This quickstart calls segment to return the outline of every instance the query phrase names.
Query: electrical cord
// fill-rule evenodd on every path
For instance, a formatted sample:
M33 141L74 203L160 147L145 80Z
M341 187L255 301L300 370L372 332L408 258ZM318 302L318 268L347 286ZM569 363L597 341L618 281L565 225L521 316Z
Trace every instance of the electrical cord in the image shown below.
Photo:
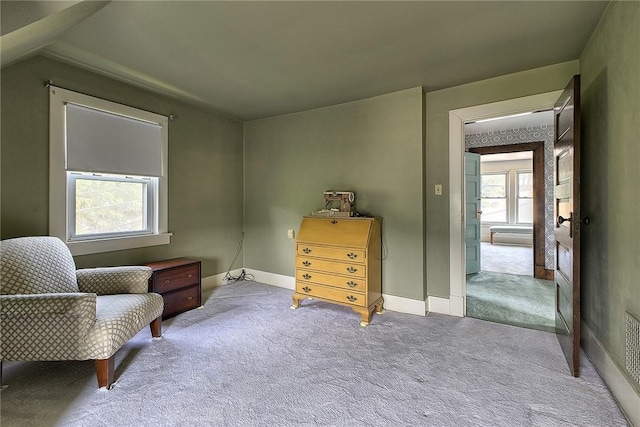
M238 276L231 276L231 270L237 259L242 248L244 237L244 231L242 231L241 235L236 252L232 261L223 279L227 284L234 283L241 281L254 281L255 277L251 274L246 274L244 267L241 272Z

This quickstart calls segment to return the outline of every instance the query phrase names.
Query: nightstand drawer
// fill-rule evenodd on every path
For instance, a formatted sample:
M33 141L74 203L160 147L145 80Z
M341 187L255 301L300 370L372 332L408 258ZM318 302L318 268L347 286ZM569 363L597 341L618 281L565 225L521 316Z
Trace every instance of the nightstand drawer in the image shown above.
M199 284L191 287L181 290L168 293L163 295L164 305L163 318L171 316L201 306L201 294Z
M326 285L333 286L358 292L364 292L366 289L366 281L363 279L338 276L306 270L296 269L296 280Z
M199 264L191 264L157 272L154 279L154 292L162 293L171 291L200 283L199 268Z
M296 292L305 295L309 295L309 297L315 297L358 306L366 306L366 295L361 293L347 291L331 287L308 283L296 283Z

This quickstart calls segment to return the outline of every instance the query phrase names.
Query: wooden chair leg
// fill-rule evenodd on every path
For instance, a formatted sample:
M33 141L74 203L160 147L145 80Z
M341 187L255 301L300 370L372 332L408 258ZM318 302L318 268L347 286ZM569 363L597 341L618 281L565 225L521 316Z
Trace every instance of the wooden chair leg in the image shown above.
M95 361L97 378L99 387L105 387L109 388L112 384L114 380L114 374L115 370L114 368L115 354L107 359L96 359Z
M150 322L150 326L152 337L158 338L162 336L162 315Z

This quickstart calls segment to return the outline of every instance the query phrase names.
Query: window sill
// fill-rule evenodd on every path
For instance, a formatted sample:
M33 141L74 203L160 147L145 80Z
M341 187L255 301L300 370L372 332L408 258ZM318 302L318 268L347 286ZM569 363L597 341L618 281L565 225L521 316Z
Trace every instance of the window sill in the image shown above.
M93 240L70 242L65 242L74 256L91 254L115 251L161 245L169 244L172 233L163 233L159 234L140 236Z

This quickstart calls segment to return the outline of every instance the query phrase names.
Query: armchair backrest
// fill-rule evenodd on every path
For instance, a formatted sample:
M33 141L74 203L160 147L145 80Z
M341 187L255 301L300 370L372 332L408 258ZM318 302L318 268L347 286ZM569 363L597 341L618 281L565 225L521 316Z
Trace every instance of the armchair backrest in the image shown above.
M0 242L0 293L5 295L14 294L69 293L79 293L76 276L76 267L72 256L66 245L59 238L44 236L24 237L4 240Z

